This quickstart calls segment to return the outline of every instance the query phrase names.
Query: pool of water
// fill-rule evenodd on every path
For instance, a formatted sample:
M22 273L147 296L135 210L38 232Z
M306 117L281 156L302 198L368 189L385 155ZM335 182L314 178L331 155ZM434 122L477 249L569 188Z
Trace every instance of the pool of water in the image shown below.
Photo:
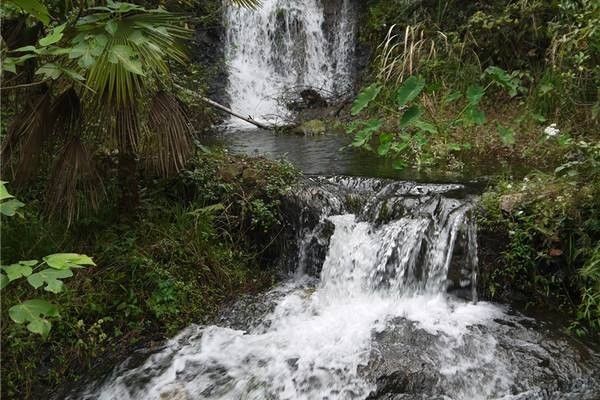
M263 156L273 159L286 159L307 175L339 175L388 178L426 182L449 182L479 180L485 181L487 177L500 174L521 175L523 169L518 166L511 166L494 162L472 166L467 165L463 167L407 168L400 170L394 169L392 161L368 152L347 147L351 141L351 136L339 133L332 133L316 136L306 136L291 134L277 134L273 132L259 129L225 129L215 134L202 136L201 143L221 145L233 153L252 156Z

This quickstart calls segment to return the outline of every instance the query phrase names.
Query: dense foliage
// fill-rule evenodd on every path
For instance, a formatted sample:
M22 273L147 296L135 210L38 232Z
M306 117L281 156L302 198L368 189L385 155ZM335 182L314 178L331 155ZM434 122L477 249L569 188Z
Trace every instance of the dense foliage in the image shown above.
M208 322L223 303L242 293L259 291L272 284L276 275L269 267L275 261L282 229L279 202L298 176L292 166L259 159L234 158L215 152L197 154L181 175L167 180L142 182L145 189L137 216L129 223L122 222L116 209L107 202L96 214L76 220L66 233L62 223L46 220L40 202L31 202L22 211L23 217L2 222L2 258L8 260L40 259L47 254L68 249L94 255L95 266L79 270L59 294L37 291L27 285L10 286L2 291L2 320L17 301L35 296L60 304L60 317L50 316L53 326L47 340L37 335L29 335L23 325L2 323L2 359L10 368L3 371L2 398L35 399L84 377L107 371L135 346L146 345L173 335L191 323Z
M485 235L498 238L494 247L500 255L488 257L485 269L488 296L508 300L519 291L523 297L522 304L562 308L573 315L572 329L578 333L595 333L600 325L597 243L600 239L598 221L600 179L598 172L600 89L600 3L586 0L482 1L462 2L450 0L390 1L369 1L361 30L361 39L374 49L370 73L365 76L365 86L354 102L347 131L354 137L352 146L392 159L396 168L415 167L425 171L443 169L451 173L482 164L500 166L495 182L484 197L482 219Z
M214 24L221 14L222 1L71 1L7 0L1 4L2 104L2 179L26 206L0 187L2 223L2 359L10 368L3 370L2 395L7 398L42 398L51 390L93 371L103 372L133 347L165 338L192 322L208 321L221 304L239 293L263 289L272 283L274 274L264 268L272 263L282 226L278 201L298 175L289 165L232 157L205 149L198 153L194 135L206 114L186 86L205 87L201 79L210 73L202 66L188 62L190 42L199 59L206 50L193 36L196 24ZM353 138L352 147L391 159L396 167L458 171L475 164L518 166L519 173L499 172L483 197L480 218L483 241L496 252L482 255L485 292L492 299L521 299L525 305L544 305L570 312L572 332L591 335L600 330L600 166L598 120L600 112L600 3L593 0L504 0L482 1L434 0L370 0L365 2L359 28L362 45L373 50L371 63L363 75L363 87L352 106L346 128ZM253 0L230 1L251 8L261 3Z

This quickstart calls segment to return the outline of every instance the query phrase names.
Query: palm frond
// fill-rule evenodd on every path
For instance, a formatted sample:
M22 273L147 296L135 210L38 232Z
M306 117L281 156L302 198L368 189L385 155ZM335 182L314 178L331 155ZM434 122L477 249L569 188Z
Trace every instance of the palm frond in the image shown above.
M164 176L169 176L182 170L189 158L193 155L194 147L192 137L193 133L190 122L185 109L181 102L174 96L164 91L160 91L153 99L149 115L150 127L154 135L146 147L146 152L152 154L157 154L149 158L151 166L159 173Z
M79 96L73 87L70 87L59 95L54 101L51 112L56 117L54 128L54 132L56 136L60 136L67 137L74 134L78 135L82 120L82 108Z
M42 146L50 134L54 121L54 117L50 111L52 98L50 91L46 90L45 92L34 97L14 119L8 129L2 145L1 155L5 168L8 167L13 180L18 185L29 181L37 170L42 152Z
M131 104L115 109L115 124L114 128L115 132L115 136L120 153L135 153L137 150L140 128L136 104Z
M150 82L170 79L168 62L173 61L184 64L187 60L187 55L181 41L191 38L192 31L184 26L185 18L181 15L167 12L161 9L155 10L140 9L136 11L122 14L105 12L92 14L95 18L87 20L78 25L79 34L72 40L77 44L91 51L84 54L89 58L79 60L84 64L90 61L91 65L87 66L87 84L94 90L96 98L101 99L104 104L115 104L119 106L133 103L143 94L143 90ZM96 59L89 54L99 49L101 53ZM107 34L106 29L108 21L112 24L111 32ZM87 39L94 36L95 42Z
M78 136L72 136L59 151L59 156L53 166L51 175L48 184L46 199L48 213L52 216L63 216L69 224L78 217L82 210L89 208L96 209L105 193L101 178L96 169L91 155Z

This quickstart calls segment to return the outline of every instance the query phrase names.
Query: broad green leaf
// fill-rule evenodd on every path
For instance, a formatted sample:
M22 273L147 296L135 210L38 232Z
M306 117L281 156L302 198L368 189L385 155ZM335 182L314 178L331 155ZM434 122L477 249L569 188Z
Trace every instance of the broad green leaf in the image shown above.
M64 284L60 279L70 278L74 275L70 269L64 270L59 270L48 268L39 272L31 274L27 278L27 282L36 289L39 288L45 284L44 290L54 293L58 293L62 292Z
M0 213L3 215L11 217L15 215L16 214L18 209L23 207L25 204L14 198L7 201L0 203Z
M414 141L420 145L421 146L426 144L427 142L428 144L428 138L424 136L420 131L413 136Z
M14 306L9 309L9 316L15 323L20 324L28 322L27 329L32 332L47 337L51 329L51 323L45 318L59 316L58 308L54 305L44 300L38 299L30 299Z
M459 144L455 143L449 143L448 142L447 147L450 151L460 151L462 148L463 147Z
M106 23L105 28L106 32L108 32L112 37L117 32L118 26L117 22L113 20L110 20Z
M466 110L464 116L464 120L467 122L471 124L482 125L486 122L486 118L485 114L482 110L475 106L469 106Z
M32 271L32 266L38 262L32 259L33 263L25 261L2 267L10 283L11 282L22 277L27 277L31 275Z
M396 153L401 153L409 147L411 143L411 138L408 136L404 136L404 134L402 137L402 141L393 143L392 146L392 150Z
M96 60L104 51L108 42L108 36L101 34L92 35L88 34L78 34L72 41L77 44L69 51L69 58L74 59L78 59L78 65L86 70L96 62Z
M8 182L2 181L0 181L0 201L11 198L14 198L14 196L9 193L5 185Z
M378 154L383 157L384 156L386 156L389 152L391 148L392 143L390 142L386 142L388 143L381 143L378 148L377 151Z
M383 133L379 135L379 140L381 144L389 143L392 142L393 138L393 135L389 133Z
M49 79L54 80L58 79L62 74L62 69L57 65L52 63L48 63L41 66L35 73L37 75L43 75L45 79Z
M452 103L456 101L462 97L462 93L458 91L453 91L444 96L443 100L442 100L444 104L448 104Z
M478 105L485 94L485 90L482 86L478 85L473 85L468 87L466 94L469 104L473 106Z
M101 7L94 7L94 9L104 9L115 12L120 13L126 13L134 10L139 11L146 10L141 6L126 2L114 2L109 0L107 3L107 8Z
M14 58L12 57L7 57L2 60L2 70L8 72L12 72L10 73L16 74L16 63Z
M80 82L85 80L85 79L82 75L75 71L70 69L64 68L62 68L63 74L75 81L79 81Z
M20 47L11 51L11 53L14 52L35 52L39 51L35 46L30 45L26 46Z
M89 265L95 266L96 265L91 258L85 255L73 253L57 253L42 258L50 267L55 269L62 270L74 268L84 268L84 266Z
M399 126L402 128L408 127L418 120L418 119L421 115L422 111L418 105L414 105L414 106L409 107L404 113L401 118Z
M47 79L55 80L64 75L73 80L78 81L82 81L86 79L77 72L72 70L53 63L49 63L44 65L37 70L35 74L41 74Z
M128 71L138 75L144 75L141 64L139 60L135 59L135 54L133 50L128 46L124 45L115 45L110 49L109 60L112 64L119 63Z
M381 91L382 87L381 85L375 83L362 90L359 94L354 102L350 113L354 116L358 115L361 111L369 105L369 103L375 99Z
M70 48L62 48L53 46L43 50L43 55L69 55L72 49Z
M498 125L497 128L500 137L504 145L514 145L515 143L515 134L514 130L510 128L504 127L502 125Z
M428 122L419 119L413 123L414 126L419 129L425 132L432 134L436 134L438 133L438 129L432 124Z
M399 170L405 169L407 165L403 160L395 160L392 165L394 169Z
M380 119L377 119L367 121L362 129L358 131L355 135L354 141L352 142L351 146L356 147L361 147L367 145L371 139L373 134L378 131L381 127L383 123Z
M66 26L66 23L55 27L50 33L50 34L43 38L39 39L39 44L44 47L54 44L58 42L62 39L63 35L63 32Z
M412 76L406 79L396 94L396 101L398 106L400 107L404 106L417 97L421 93L425 86L425 80L420 77Z
M4 289L9 283L10 282L8 278L4 273L0 273L0 290Z
M542 96L547 94L553 91L555 87L554 86L552 83L543 83L545 84L541 84L539 88L539 92Z
M519 88L520 80L514 76L509 74L501 68L493 66L489 66L483 73L488 76L496 83L500 86L506 89L511 97L516 96Z
M48 25L50 21L50 15L45 5L41 2L37 0L8 0L8 4L13 4L25 12L30 14L34 17L41 21L44 25Z

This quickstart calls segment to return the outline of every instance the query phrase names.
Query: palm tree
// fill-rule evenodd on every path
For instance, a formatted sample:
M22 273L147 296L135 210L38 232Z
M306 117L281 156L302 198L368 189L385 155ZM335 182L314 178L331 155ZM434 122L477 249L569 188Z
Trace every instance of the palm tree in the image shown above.
M86 142L86 138L118 148L119 207L126 212L133 210L139 203L137 172L137 157L143 153L157 172L164 176L179 172L193 152L192 129L183 105L173 93L173 83L169 66L172 62L184 64L187 60L184 43L193 33L187 26L188 19L184 15L168 12L161 8L150 10L135 4L109 1L105 4L80 10L77 18L56 27L34 48L30 46L16 50L15 64L29 62L32 57L44 62L35 74L46 78L24 86L37 85L26 106L9 127L2 148L3 160L13 159L13 172L15 180L23 182L32 177L40 161L50 153L56 154L49 180L47 202L50 213L64 213L69 221L75 218L81 208L81 193L85 193L89 204L96 206L104 191ZM260 5L260 0L230 0L236 5L253 8Z

